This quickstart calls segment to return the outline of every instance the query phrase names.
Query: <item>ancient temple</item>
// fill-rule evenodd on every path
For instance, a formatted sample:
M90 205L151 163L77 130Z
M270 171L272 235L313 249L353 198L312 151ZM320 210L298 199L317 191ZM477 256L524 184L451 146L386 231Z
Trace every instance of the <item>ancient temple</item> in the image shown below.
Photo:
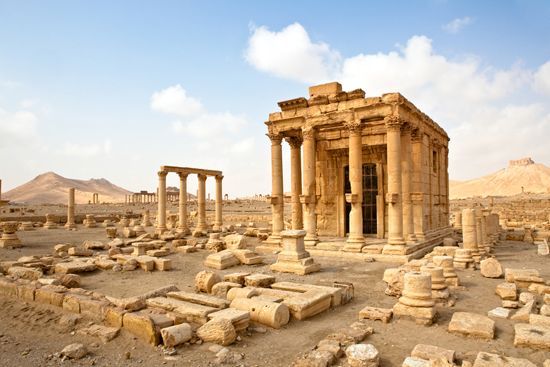
M377 97L366 97L362 89L344 92L340 83L334 82L309 88L309 98L301 97L279 102L280 112L271 113L266 123L271 144L272 174L272 194L269 199L272 206L272 234L266 244L279 244L284 221L282 145L283 140L289 143L291 155L290 173L291 181L292 229L304 229L307 233L305 240L307 247L315 246L321 236L346 238L342 251L359 252L372 239L385 240L382 253L387 254L408 254L418 250L425 244L433 245L449 233L448 162L448 135L440 126L399 93L390 93Z

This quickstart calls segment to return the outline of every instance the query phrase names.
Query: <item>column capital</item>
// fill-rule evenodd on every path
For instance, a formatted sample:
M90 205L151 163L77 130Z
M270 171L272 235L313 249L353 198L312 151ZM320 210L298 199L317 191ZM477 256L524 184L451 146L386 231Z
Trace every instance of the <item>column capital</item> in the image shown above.
M159 177L160 178L164 178L166 177L168 173L167 171L161 171L163 170L159 171L157 172L159 173L157 173Z
M310 127L307 127L302 129L302 136L303 140L315 140L315 136L316 132L314 128Z
M361 134L363 125L359 122L361 121L352 121L344 123L344 127L348 129L351 135L352 134Z
M384 121L387 129L390 130L400 130L402 126L404 121L397 115L389 115L384 118Z
M217 182L221 182L223 180L224 176L222 175L216 175L215 178Z
M287 137L285 138L286 142L290 145L290 147L294 149L298 149L301 147L303 140L301 137L297 137L291 136L293 137Z
M188 175L188 173L180 172L178 172L178 174L180 178L180 179L184 180L182 179L187 179Z
M282 142L283 137L279 134L273 133L269 133L265 135L270 139L272 145L280 145Z
M207 177L206 175L202 174L197 174L198 180L201 181L206 181Z
M411 138L412 142L422 142L423 135L423 131L419 128L417 127L411 129Z

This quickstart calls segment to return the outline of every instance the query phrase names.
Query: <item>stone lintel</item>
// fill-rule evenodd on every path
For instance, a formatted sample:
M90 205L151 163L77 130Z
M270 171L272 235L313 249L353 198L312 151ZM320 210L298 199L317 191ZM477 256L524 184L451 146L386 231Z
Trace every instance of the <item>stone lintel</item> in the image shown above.
M172 172L186 174L195 174L207 176L221 176L223 175L222 171L213 170L197 168L186 167L168 166L162 166L161 165L160 170L166 172Z
M308 103L306 99L302 97L297 98L278 102L278 104L282 111L286 111L300 108L304 108L308 107Z

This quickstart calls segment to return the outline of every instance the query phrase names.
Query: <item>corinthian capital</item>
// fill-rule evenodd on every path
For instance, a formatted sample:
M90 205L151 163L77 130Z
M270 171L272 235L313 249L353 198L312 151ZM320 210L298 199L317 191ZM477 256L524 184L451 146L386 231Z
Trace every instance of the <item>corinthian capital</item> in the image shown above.
M293 148L300 148L302 144L302 138L298 137L286 137L285 139L292 149Z
M282 136L279 134L271 133L266 134L266 135L270 140L272 145L280 145L282 141Z
M303 140L314 140L315 138L315 129L311 127L307 127L302 129L302 134Z
M360 134L362 131L362 127L363 127L360 121L352 121L344 123L344 127L348 129L351 135L352 134Z
M397 115L391 115L385 116L384 121L387 129L395 129L400 130L403 124L403 120Z
M165 178L167 176L168 172L166 171L160 170L162 171L158 171L158 173L157 173L160 179L161 178Z

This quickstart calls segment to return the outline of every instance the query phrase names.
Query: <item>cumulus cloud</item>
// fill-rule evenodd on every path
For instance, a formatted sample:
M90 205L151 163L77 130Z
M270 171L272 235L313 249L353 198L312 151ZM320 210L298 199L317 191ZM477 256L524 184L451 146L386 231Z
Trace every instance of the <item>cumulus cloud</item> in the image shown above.
M20 110L11 113L0 108L0 135L2 139L7 141L11 139L28 138L34 136L37 131L38 118L33 112L26 110Z
M112 145L111 140L107 139L100 143L86 144L66 142L61 150L58 151L59 154L65 155L71 157L89 158L96 157L100 155L108 155L111 151Z
M453 34L457 34L459 32L465 27L470 24L471 24L472 20L470 17L466 16L467 17L453 19L452 21L442 26L443 30L444 30L449 33Z
M507 68L497 68L487 64L480 57L472 56L451 59L437 52L429 38L421 35L413 36L403 45L390 52L365 53L339 58L337 62L327 63L318 60L329 60L328 54L341 55L332 46L311 40L304 28L294 23L279 32L272 32L260 27L253 30L246 55L255 54L254 58L247 57L247 61L257 69L277 76L310 84L333 80L341 81L345 90L363 88L368 96L374 96L389 92L400 92L445 128L451 137L450 173L453 178L469 178L488 173L506 165L507 160L530 155L550 165L550 153L538 147L544 147L546 137L550 135L550 105L537 100L533 87L543 93L550 93L550 61L534 72L517 63ZM271 56L272 52L269 48L272 38L287 33L289 27L296 28L305 33L298 44L303 49L287 52L283 46L277 50L277 65L257 62ZM301 63L317 65L319 71L307 77L297 74L292 64L296 55L302 55ZM309 51L316 45L323 45L327 52L323 58ZM529 105L520 102L528 99Z
M245 58L248 62L259 70L267 72L280 77L310 83L329 80L334 71L340 67L341 55L325 43L320 42L316 43L312 42L305 28L297 22L286 27L279 32L271 31L265 26L254 28L248 43L248 47L245 53Z
M534 86L537 91L550 95L550 60L544 64L540 66L540 67L534 75Z
M171 114L182 117L194 116L203 112L203 107L200 101L187 95L187 92L183 89L181 85L178 84L154 93L151 98L151 108L156 111L164 113Z

